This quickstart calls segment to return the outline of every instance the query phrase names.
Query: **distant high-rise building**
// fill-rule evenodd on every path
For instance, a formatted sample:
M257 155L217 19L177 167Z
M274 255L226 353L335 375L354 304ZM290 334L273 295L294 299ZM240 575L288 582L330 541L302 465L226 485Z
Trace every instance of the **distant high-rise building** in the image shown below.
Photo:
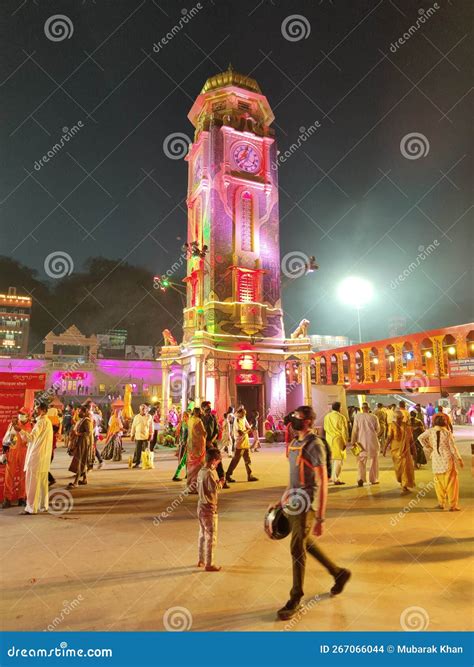
M7 293L0 294L0 356L17 357L25 356L27 354L29 333L30 316L32 301L29 296L18 296L15 287L9 287Z
M388 334L390 338L396 337L407 333L407 321L405 317L401 316L394 316L389 319L388 324Z

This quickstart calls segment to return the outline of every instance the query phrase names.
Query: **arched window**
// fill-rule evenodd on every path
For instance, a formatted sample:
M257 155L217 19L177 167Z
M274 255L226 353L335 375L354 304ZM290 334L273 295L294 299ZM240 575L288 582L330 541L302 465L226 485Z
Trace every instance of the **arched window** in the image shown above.
M472 329L468 334L466 338L467 350L468 354L468 358L470 358L474 357L474 332Z
M253 204L252 195L246 191L242 193L241 208L241 249L245 251L253 251Z

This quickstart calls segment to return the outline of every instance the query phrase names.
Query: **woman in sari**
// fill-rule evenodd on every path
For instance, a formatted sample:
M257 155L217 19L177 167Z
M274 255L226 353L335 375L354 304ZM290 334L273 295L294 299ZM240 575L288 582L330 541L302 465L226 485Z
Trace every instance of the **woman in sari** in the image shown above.
M459 481L456 463L462 468L464 464L451 432L446 426L442 417L434 416L434 427L429 429L420 435L419 438L428 459L431 459L436 494L438 501L438 508L443 510L448 506L449 511L459 511Z
M198 407L193 409L192 415L189 419L188 424L187 457L187 492L191 494L197 494L197 478L199 471L203 465L205 460L206 442L206 430L203 422L201 418L201 411Z
M387 438L383 453L385 457L387 448L390 447L396 478L401 485L402 494L409 494L410 488L415 487L414 470L414 456L416 456L416 452L414 448L412 430L409 424L404 421L404 414L398 409L395 413L395 421L389 425Z
M102 456L105 460L122 461L122 444L123 424L121 418L121 411L117 408L110 418L105 442L105 446L102 452Z
M81 406L78 415L78 420L72 432L69 451L72 452L73 458L68 471L75 473L75 480L67 486L72 489L78 485L87 485L87 474L91 448L93 444L92 424L89 414L89 409L85 406Z
M178 457L179 463L175 473L171 481L180 481L180 474L182 469L186 466L187 458L188 425L189 419L189 414L186 410L182 415L180 424L179 433L179 438Z

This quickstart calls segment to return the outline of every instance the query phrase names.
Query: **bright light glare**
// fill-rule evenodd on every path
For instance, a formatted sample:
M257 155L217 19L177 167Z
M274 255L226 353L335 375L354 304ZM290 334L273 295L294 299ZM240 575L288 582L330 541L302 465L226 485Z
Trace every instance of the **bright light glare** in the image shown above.
M372 300L374 293L373 284L362 278L354 276L351 276L344 279L339 285L337 289L337 293L338 297L341 302L359 309Z

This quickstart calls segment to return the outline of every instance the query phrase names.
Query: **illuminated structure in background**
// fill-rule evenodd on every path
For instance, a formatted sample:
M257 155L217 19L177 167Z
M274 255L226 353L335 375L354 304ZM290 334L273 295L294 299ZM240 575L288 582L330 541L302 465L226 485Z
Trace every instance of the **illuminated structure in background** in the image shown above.
M170 401L169 367L176 361L181 365L179 380L174 368L172 384L181 383L183 405L192 400L198 403L205 398L211 401L221 415L231 405L245 404L248 411L255 409L282 414L286 411L285 359L294 353L303 366L301 399L311 403L310 367L310 341L306 336L285 339L280 289L280 269L277 146L271 124L275 116L255 80L237 73L229 66L229 70L208 79L188 115L195 128L194 142L188 152L188 246L201 251L189 253L186 279L186 306L184 310L183 341L181 345L165 345L162 349L162 403L165 410Z
M468 392L474 390L474 323L461 325L411 334L388 339L363 343L314 353L312 363L312 380L315 385L341 385L347 392L373 394L414 393L423 394L450 392Z
M7 357L19 357L26 356L28 347L30 316L32 301L30 297L26 296L18 296L15 287L9 287L7 294L0 294L0 356Z

